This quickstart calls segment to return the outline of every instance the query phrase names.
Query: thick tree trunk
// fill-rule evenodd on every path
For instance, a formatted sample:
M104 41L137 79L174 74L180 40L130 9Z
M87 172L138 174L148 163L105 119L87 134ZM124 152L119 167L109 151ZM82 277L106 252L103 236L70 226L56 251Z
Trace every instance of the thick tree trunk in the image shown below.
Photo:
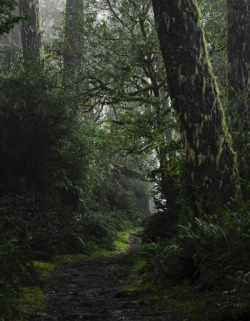
M228 89L229 111L230 120L232 131L233 141L234 147L238 154L239 160L239 168L240 176L244 177L246 174L246 167L249 174L250 169L249 136L250 121L249 118L250 94L250 0L227 0L228 24L228 41L227 45L228 49ZM241 187L243 196L247 199L247 186L243 183Z
M236 115L237 120L235 126L236 126L236 130L242 134L246 134L249 129L249 115L250 93L250 0L227 0L228 24L228 74L229 96L229 102L235 106L235 112L239 115Z
M162 53L167 73L168 84L172 103L185 138L185 144L187 155L187 159L190 169L196 201L207 211L218 205L225 205L236 193L236 178L237 174L236 165L236 156L231 147L231 138L227 130L224 113L219 97L218 89L209 60L202 28L202 24L196 0L152 0L159 39Z
M27 66L32 62L40 60L41 42L40 17L39 8L39 0L20 0L20 13L22 14L29 13L31 20L23 21L21 27L21 35L23 50L24 61Z
M66 72L72 76L72 73L76 73L81 71L81 67L83 56L83 13L83 0L66 0L66 10L65 33L65 44L64 61L64 65Z

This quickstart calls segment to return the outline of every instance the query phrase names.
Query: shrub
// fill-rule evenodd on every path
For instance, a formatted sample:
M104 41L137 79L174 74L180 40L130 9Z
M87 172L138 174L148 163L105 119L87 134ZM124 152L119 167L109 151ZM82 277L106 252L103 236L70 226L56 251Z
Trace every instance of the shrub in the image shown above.
M248 320L250 315L249 304L250 299L249 290L250 280L249 276L250 266L250 257L249 259L250 245L249 241L250 235L250 224L249 207L250 203L244 203L239 201L237 207L233 210L227 209L221 210L219 214L214 216L209 216L202 214L200 218L188 218L178 225L178 234L171 240L163 240L154 245L152 254L152 247L148 251L148 245L143 245L142 250L143 256L148 258L148 269L150 276L154 278L155 282L163 287L167 285L175 285L186 280L192 285L192 289L196 292L205 292L210 294L210 301L207 316L204 320L210 320L212 316L214 320Z
M0 243L0 305L1 317L6 318L6 320L10 320L16 318L16 309L15 300L18 295L20 286L24 284L31 284L38 280L37 279L35 273L29 260L27 256L20 245L15 241L7 241L1 238Z

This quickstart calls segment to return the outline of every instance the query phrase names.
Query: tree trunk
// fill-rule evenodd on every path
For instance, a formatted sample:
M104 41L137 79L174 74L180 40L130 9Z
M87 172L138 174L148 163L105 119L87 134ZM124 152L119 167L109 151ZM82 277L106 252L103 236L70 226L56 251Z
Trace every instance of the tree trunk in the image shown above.
M229 96L229 102L233 104L235 103L236 113L238 113L237 122L238 131L243 134L248 132L249 126L249 115L250 93L250 0L227 0L228 24L228 74Z
M219 92L209 59L202 29L202 24L196 0L152 0L155 18L163 58L165 64L170 95L176 115L185 138L185 145L194 191L195 199L207 212L218 205L224 205L229 202L231 198L235 196L237 188L236 181L237 172L236 167L236 155L231 148L231 138L227 130L224 113L219 97Z
M21 36L23 49L23 53L25 65L29 65L32 62L40 60L41 42L40 17L39 8L39 0L20 0L20 13L22 14L29 13L31 20L23 21L21 27Z
M249 153L249 144L248 146L249 136L248 134L250 126L249 116L250 94L250 0L227 0L228 26L228 41L227 45L228 49L228 89L229 111L230 120L232 131L234 147L238 154L239 158L239 167L240 175L243 177L245 173L245 166L247 165L249 173L250 166ZM243 196L247 194L246 186L242 185L242 190ZM242 157L244 157L244 161L242 161Z
M66 72L72 76L72 72L74 74L81 71L81 67L83 56L83 17L83 0L66 0L66 10L65 33L65 44L64 61L64 65Z

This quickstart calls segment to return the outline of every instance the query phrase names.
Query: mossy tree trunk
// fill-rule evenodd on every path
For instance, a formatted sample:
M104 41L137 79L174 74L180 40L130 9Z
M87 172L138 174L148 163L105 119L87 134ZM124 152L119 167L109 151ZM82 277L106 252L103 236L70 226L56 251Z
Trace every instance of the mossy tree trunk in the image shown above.
M249 119L250 93L250 0L227 0L228 26L228 41L227 45L228 49L228 89L229 111L230 120L232 131L234 147L238 154L239 158L239 169L241 176L244 176L245 168L244 163L246 161L249 170L249 149L248 147L250 122ZM244 186L242 186L243 195L247 193ZM242 160L244 156L244 162Z
M219 92L208 56L198 6L196 0L152 0L157 30L167 74L167 79L173 107L185 138L185 143L188 165L189 165L195 199L205 210L209 211L217 205L224 205L229 202L231 198L235 196L237 188L236 180L237 175L235 154L232 149L230 136L227 130L224 113L219 97Z
M83 24L84 20L83 11L83 0L67 0L66 3L65 39L64 64L66 75L72 76L72 73L75 74L81 71L81 68L83 56Z
M229 102L233 104L235 103L236 111L238 114L236 126L239 132L243 134L247 133L249 126L249 115L250 93L250 0L227 0L228 24L228 74L229 96Z
M29 13L30 19L22 22L21 27L21 37L23 49L23 54L25 65L29 65L33 61L38 61L41 56L41 38L40 19L39 4L39 0L20 0L20 13L22 14Z

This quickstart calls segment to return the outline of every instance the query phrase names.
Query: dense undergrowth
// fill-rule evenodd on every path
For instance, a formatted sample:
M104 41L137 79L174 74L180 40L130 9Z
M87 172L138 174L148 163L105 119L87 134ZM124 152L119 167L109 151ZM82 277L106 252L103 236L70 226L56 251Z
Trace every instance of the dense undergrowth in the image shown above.
M143 263L141 268L137 272L137 278L141 279L140 285L143 289L143 283L152 282L151 289L160 294L162 303L169 304L182 313L185 320L224 321L247 321L250 317L249 295L250 277L250 267L249 248L250 229L249 202L238 201L233 210L227 208L212 216L201 213L199 217L194 217L192 213L180 218L176 226L176 234L171 237L160 238L153 242L149 240L140 246L135 253L137 264Z
M119 232L123 231L125 222L133 220L134 224L139 224L147 211L144 205L148 198L145 184L131 177L125 177L115 165L119 156L110 145L109 133L89 119L80 114L73 89L59 87L57 70L38 65L27 71L20 66L16 66L1 75L0 90L0 174L1 178L0 189L0 308L2 320L16 320L16 299L26 286L36 284L39 279L32 261L48 260L58 255L71 254L88 254L96 247L108 250L112 248ZM120 169L127 165L120 161ZM39 289L35 294L39 296Z
M41 281L49 277L51 272L57 267L65 263L73 263L83 260L87 260L104 256L112 256L124 252L129 248L130 244L129 238L131 234L141 230L141 227L132 227L131 221L124 221L120 228L125 230L116 231L116 236L111 245L96 243L93 241L89 241L88 250L77 254L71 254L57 255L53 257L48 261L34 260L27 260L27 256L20 257L21 251L12 244L5 244L1 246L1 256L2 260L0 265L1 275L6 277L1 279L1 295L0 299L1 305L1 321L27 320L28 316L39 310L40 312L45 307L47 295L43 290Z

